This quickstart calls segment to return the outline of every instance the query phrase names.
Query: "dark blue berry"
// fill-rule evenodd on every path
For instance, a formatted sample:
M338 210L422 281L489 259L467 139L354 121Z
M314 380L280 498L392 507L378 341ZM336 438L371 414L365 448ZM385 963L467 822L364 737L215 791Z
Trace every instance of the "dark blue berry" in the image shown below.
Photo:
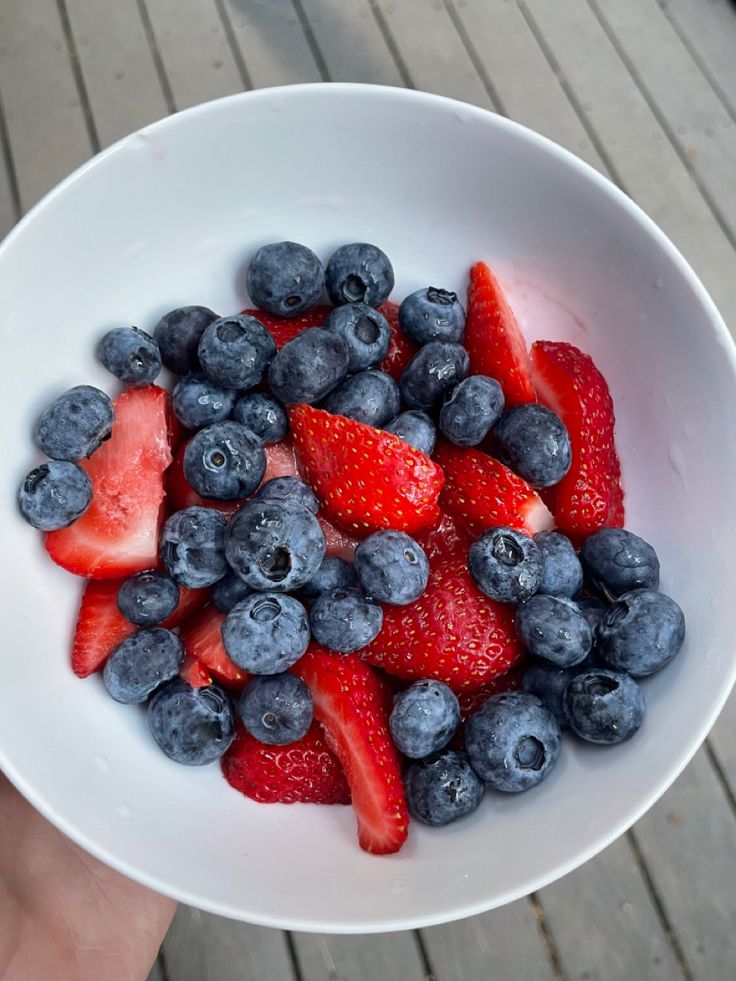
M633 533L619 528L604 528L588 537L581 548L580 557L586 577L590 585L608 597L615 598L634 589L657 589L659 585L660 565L655 551L651 545Z
M325 276L322 265L317 255L304 245L288 241L283 241L266 245L259 249L249 262L247 273L247 290L255 306L278 316L291 317L300 314L318 302L324 290Z
M124 383L129 385L140 386L151 384L162 370L162 359L157 343L150 335L136 327L123 327L113 329L104 335L97 347L97 357L105 368Z
M245 727L254 738L267 745L287 745L304 737L310 728L313 718L313 700L310 690L302 680L294 675L287 673L265 677L257 677L251 680L240 697L238 708L241 719Z
M420 410L409 410L398 415L392 421L385 425L385 430L398 436L411 446L429 456L434 452L436 441L436 428L430 417L424 412Z
M411 340L420 345L435 341L461 342L464 334L465 326L465 312L455 293L441 288L430 287L420 289L406 297L399 308L399 324L402 330Z
M288 419L286 413L280 403L270 396L263 393L249 393L239 398L232 411L232 418L245 426L258 436L264 445L276 443L283 439L288 430Z
M339 335L321 328L309 328L287 343L279 350L270 367L268 378L271 389L276 398L283 403L303 403L310 404L320 401L344 379L348 371L349 355L347 344Z
M347 345L349 353L349 371L354 372L378 366L386 356L390 345L391 331L387 320L379 311L363 303L355 303L336 307L329 315L324 325L324 329L332 331L342 337Z
M530 653L562 667L571 667L585 660L592 646L592 634L587 622L573 601L565 597L557 597L538 593L519 605L515 615L515 629L522 642Z
M311 610L310 623L313 636L317 642L330 649L342 653L349 653L367 645L379 634L383 621L383 615L381 607L367 599L359 589L339 589L323 593L315 600Z
M326 550L326 539L317 518L296 499L270 500L256 498L239 509L231 519L226 536L226 554L228 562L237 575L255 590L294 591L311 580L319 568Z
M588 623L591 629L595 643L598 627L608 609L608 604L596 597L590 597L586 596L576 600L576 605Z
M187 765L205 765L222 757L232 743L235 736L235 716L229 698L223 690L214 685L194 689L181 679L176 678L159 690L149 704L148 713L149 728L155 740L165 755L176 762Z
M99 389L85 384L67 390L42 412L36 423L33 434L35 445L51 459L74 461L90 456L110 434L114 419L113 405L109 397Z
M251 588L232 572L229 572L212 587L211 596L214 605L221 613L229 613L234 606L252 593Z
M590 657L580 664L573 667L565 668L560 667L548 661L532 659L525 670L522 683L522 690L540 699L547 709L552 712L561 729L565 729L569 726L564 700L565 690L570 681L583 671L587 671L591 666Z
M634 677L644 677L658 671L672 660L681 648L685 638L685 620L683 612L677 603L665 594L652 590L635 590L620 597L618 601L611 605L599 625L597 633L597 648L600 658L610 667L620 671L625 671Z
M429 565L424 549L412 538L403 532L383 529L368 536L356 548L354 562L355 574L364 591L374 600L393 605L405 605L413 602L426 590L429 574Z
M203 588L214 584L228 571L225 556L225 533L228 520L214 508L194 506L175 512L165 522L161 537L161 556L168 572L177 583L188 588Z
M238 500L251 494L260 484L266 470L266 458L262 443L251 431L241 424L231 420L211 424L194 435L184 451L183 467L186 480L197 493L204 497L220 500Z
M176 374L183 375L201 370L198 352L198 345L204 331L210 324L218 319L217 315L207 307L199 306L185 306L171 311L163 316L155 327L153 336L158 345L164 366Z
M554 716L538 698L525 692L507 692L491 696L465 723L465 741L470 762L478 776L496 789L507 792L518 792L526 790L541 782L549 773L558 757L561 743L560 728Z
M292 476L275 477L262 485L257 494L258 499L262 501L276 501L283 502L291 500L298 501L312 513L316 515L319 510L319 503L311 487L299 478Z
M541 532L533 538L543 554L544 566L542 579L538 592L555 596L576 597L583 587L583 575L582 566L572 543L566 536L557 532Z
M363 243L354 243L340 246L330 258L325 271L325 282L330 299L336 307L348 303L364 303L372 307L378 307L389 297L394 285L394 274L392 266L386 254L374 245Z
M103 682L108 693L117 701L127 704L143 703L154 690L177 675L184 659L184 650L180 638L172 631L159 627L140 630L123 640L114 650L105 664L103 672Z
M274 592L252 593L232 608L222 625L222 639L229 657L240 667L252 674L271 675L285 671L299 660L306 650L310 639L308 616L304 606L293 597Z
M223 388L236 389L248 389L258 384L263 378L276 352L276 346L273 337L260 321L248 315L238 315L219 319L210 324L202 334L198 348L198 355L204 372L211 380Z
M228 419L235 403L236 394L233 390L223 388L213 382L202 373L192 373L181 378L172 392L172 408L174 413L184 426L190 429L195 429Z
M356 586L356 580L353 565L338 556L326 555L313 578L299 590L300 597L309 601L314 601L323 593L339 589L350 589Z
M404 778L407 804L412 817L429 826L444 826L476 810L485 795L485 787L481 779L476 775L465 754L450 749L412 763L407 769Z
M24 518L34 527L43 531L52 531L69 526L86 511L92 499L92 485L86 473L76 463L52 460L33 469L27 474L19 491L19 507Z
M584 740L600 744L615 744L626 740L638 730L642 722L645 708L645 701L639 685L625 673L599 669L591 669L577 675L566 687L564 697L565 709L571 729Z
M396 748L406 756L415 759L425 757L445 747L455 733L460 723L460 707L457 697L447 685L439 681L426 679L413 683L410 687L396 695L389 721L390 731Z
M155 571L140 572L124 581L118 591L117 602L118 608L124 617L134 624L141 626L152 626L160 623L172 615L178 605L180 594L178 585L169 575Z
M447 393L468 375L469 367L469 358L466 349L458 344L443 342L431 342L421 348L404 369L400 382L400 389L403 402L410 408L429 410L443 399Z
M537 403L528 403L513 408L504 413L494 428L498 456L512 470L535 487L548 487L558 483L569 470L572 460L571 444L567 430L560 417L549 409Z
M536 593L542 580L544 563L541 551L533 539L511 528L500 526L488 530L475 540L469 550L468 563L471 574L477 586L486 595L499 602L520 603Z
M495 379L480 375L473 375L460 382L452 391L441 408L439 419L439 427L444 436L453 443L460 446L476 446L484 439L503 411L504 403L503 389Z
M391 376L377 370L366 370L350 376L328 395L323 404L323 408L331 413L344 416L373 427L380 428L398 413L400 405L399 387Z

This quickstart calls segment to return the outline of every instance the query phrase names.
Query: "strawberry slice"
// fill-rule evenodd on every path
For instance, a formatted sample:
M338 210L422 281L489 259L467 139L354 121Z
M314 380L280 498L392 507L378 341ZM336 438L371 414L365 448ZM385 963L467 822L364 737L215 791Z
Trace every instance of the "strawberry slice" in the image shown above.
M324 324L333 307L323 306L314 307L293 318L283 318L255 308L246 309L241 312L245 315L251 316L260 321L271 333L279 349L307 328L320 327Z
M513 625L514 607L489 600L478 590L469 572L465 553L456 553L431 570L427 588L420 598L406 607L385 606L382 629L376 638L357 653L368 662L402 678L409 679L433 678L444 682L457 692L479 688L495 677L508 671L524 654Z
M538 493L520 477L495 459L476 449L459 447L440 441L434 455L435 459L444 470L446 481L440 505L475 537L490 527L503 525L531 535L554 526L554 518Z
M369 666L353 655L334 654L312 644L309 650L292 669L305 681L313 695L315 717L324 727L327 744L341 762L348 782L357 819L359 844L364 850L377 854L386 854L398 851L407 837L409 818L405 799L398 754L392 743L388 728L391 694Z
M435 526L440 516L437 502L443 482L442 470L426 456L396 436L344 417L305 405L297 405L288 409L298 456L305 476L325 508L328 517L346 530L361 537L383 528L392 528L410 533Z
M272 746L261 743L239 726L234 742L223 758L222 765L223 774L231 786L253 800L264 803L283 803L350 804L350 791L340 763L328 747L319 725L315 721L302 739L285 746Z
M205 665L196 658L189 654L185 654L185 658L179 673L179 676L193 688L205 687L213 683L213 678Z
M483 705L487 699L493 695L509 691L521 690L524 671L522 666L518 664L508 672L493 679L474 691L463 691L457 694L461 712L461 718L463 722Z
M446 513L442 513L439 524L435 528L428 531L424 531L416 535L416 540L423 548L431 565L443 562L449 554L461 551L467 552L473 538L452 516Z
M571 439L573 461L569 472L554 489L554 513L559 529L579 540L608 525L623 526L624 505L620 465L614 438L615 419L612 399L605 379L590 357L571 344L564 342L538 341L532 348L534 379L541 402L559 414L566 426Z
M537 401L532 381L530 360L525 341L512 311L498 281L489 267L484 262L478 262L471 268L468 292L468 304L464 342L469 354L471 374L481 374L495 378L502 386L507 407Z
M165 494L163 476L172 459L170 445L170 395L158 386L128 389L115 400L115 419L110 438L88 459L80 463L92 481L93 497L89 509L72 525L46 535L45 546L52 559L70 572L92 579L110 579L121 578L156 566L159 534Z
M380 370L392 376L398 382L406 366L413 356L418 352L419 348L415 343L404 334L399 325L398 317L400 305L388 299L379 309L388 321L391 331L391 339L388 352L380 366Z
M236 665L227 655L222 639L221 628L226 616L209 604L184 623L180 631L180 635L186 654L197 660L216 682L233 689L242 689L248 678L247 673Z

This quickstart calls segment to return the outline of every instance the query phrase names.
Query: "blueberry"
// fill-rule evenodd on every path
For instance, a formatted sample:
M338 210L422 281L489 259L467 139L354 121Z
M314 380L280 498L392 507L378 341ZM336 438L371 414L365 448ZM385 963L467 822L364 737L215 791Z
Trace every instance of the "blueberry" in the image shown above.
M136 327L122 327L113 329L106 333L97 345L97 357L106 369L125 384L139 386L151 384L162 370L162 359L157 343L150 335Z
M140 630L126 638L115 648L105 664L103 672L103 682L108 693L117 701L127 704L143 703L154 690L177 675L184 659L184 650L180 638L172 631L159 627Z
M471 574L477 586L486 595L499 602L519 603L529 598L537 591L542 580L544 563L541 551L533 539L508 527L499 526L486 531L473 542L469 550L468 563Z
M319 503L311 487L299 478L292 476L284 476L270 479L260 487L257 496L259 500L284 502L290 500L296 500L316 516L319 510Z
M221 500L238 500L251 494L260 484L266 470L266 458L261 441L248 429L238 422L228 420L211 424L194 435L184 451L183 467L186 480L196 492L203 497Z
M631 532L618 528L604 528L588 537L582 545L580 556L586 577L592 586L610 598L616 598L634 589L657 589L659 585L660 566L656 552L650 544Z
M226 554L228 563L238 576L255 590L294 591L311 580L319 568L325 553L326 545L325 537L317 518L296 499L270 500L256 498L239 509L231 519L226 536Z
M465 723L465 737L467 752L475 772L495 789L508 792L523 792L539 783L548 775L559 755L561 740L560 728L554 716L537 697L525 692L507 692L491 696Z
M232 411L232 418L245 426L258 436L264 445L276 443L283 439L288 430L288 419L286 413L280 403L270 396L263 393L249 393L239 398Z
M585 596L576 600L576 605L588 623L595 641L597 637L597 630L599 625L609 608L607 604L598 598Z
M592 669L578 675L568 683L564 695L564 703L570 726L577 735L588 741L601 744L613 744L622 742L634 734L641 725L645 708L645 701L639 685L627 674L601 669Z
M685 638L685 620L682 610L674 600L662 593L652 590L634 590L623 595L607 611L598 628L597 635L599 656L611 668L627 672L634 677L643 677L658 671L672 660L681 648Z
M235 389L248 389L260 383L276 353L275 341L270 333L260 321L251 316L240 315L218 319L210 324L202 334L198 348L198 355L204 372L214 382L224 388Z
M347 344L339 335L321 328L309 328L287 343L279 350L270 367L268 378L271 389L276 398L283 403L302 403L311 404L321 400L344 379L348 371L349 355Z
M409 410L398 415L392 421L385 425L385 430L398 436L411 446L429 456L434 452L436 441L436 428L432 420L425 412L418 410Z
M348 303L364 303L372 307L379 307L389 296L394 285L394 272L388 257L376 246L365 243L354 243L341 246L335 251L329 260L325 272L325 282L330 299L336 307Z
M447 398L441 409L439 419L439 427L444 436L453 443L460 446L475 446L483 440L492 426L497 422L503 410L504 400L503 390L495 379L480 375L473 375L458 383Z
M498 457L516 473L536 487L548 487L557 484L569 470L572 460L572 454L569 436L562 420L551 410L537 403L527 403L513 408L504 413L494 427Z
M399 324L404 334L420 346L433 341L461 342L464 334L465 326L465 312L455 293L441 288L430 287L420 289L406 297L399 308Z
M172 392L172 408L175 415L186 428L196 429L228 419L235 403L236 392L217 385L202 373L192 373L181 378Z
M355 574L364 591L375 600L392 605L405 605L413 602L426 590L429 574L429 564L423 548L408 535L400 531L382 530L369 535L356 548L354 560Z
M407 804L412 817L429 826L444 826L472 812L480 805L485 793L485 786L473 770L465 754L450 749L415 762L408 767L404 778Z
M391 331L387 320L379 311L363 303L349 303L335 308L328 317L323 327L342 337L347 345L349 353L349 371L354 372L378 366L387 355L391 338Z
M74 461L90 456L110 435L114 419L114 410L112 402L104 392L92 386L82 385L67 390L42 412L34 427L33 438L37 447L51 459Z
M314 601L323 593L339 589L349 589L355 587L356 583L354 569L352 564L337 556L326 555L313 578L299 590L299 596L308 601Z
M304 606L293 597L274 592L252 593L234 606L227 615L222 625L222 640L229 657L240 667L252 674L271 675L285 671L299 660L306 650L310 639L308 616Z
M247 290L255 306L279 316L290 317L298 315L317 303L324 290L325 276L322 265L317 255L307 247L290 241L267 244L259 249L249 262L247 273Z
M313 637L317 642L334 651L342 653L349 653L365 646L379 634L383 621L382 608L364 596L360 590L340 588L329 592L322 593L315 601L311 609L310 622Z
M380 428L398 413L400 405L399 387L391 376L377 370L366 370L350 376L328 395L323 404L323 408L331 413L344 416L373 427Z
M541 532L533 538L543 554L544 566L542 579L538 592L555 596L576 597L583 587L583 575L582 566L572 543L566 536L557 532Z
M563 668L546 661L534 659L530 661L523 676L522 687L523 691L536 696L543 704L553 714L561 729L568 728L567 712L564 703L564 696L565 690L570 681L583 671L589 670L591 665L589 658L580 664L573 667Z
M165 522L161 537L161 557L168 572L177 583L188 588L200 588L212 585L225 575L227 568L225 557L225 533L227 525L227 519L215 509L193 506L174 513Z
M397 749L406 756L415 759L425 757L445 747L455 733L460 723L460 707L457 697L446 684L435 680L420 680L396 695L389 721L390 732Z
M125 580L118 591L117 602L118 608L122 615L131 622L140 626L152 626L160 623L172 615L179 603L180 593L178 585L169 575L155 571L149 571L136 574Z
M211 594L212 602L221 613L229 613L234 606L252 593L251 588L232 572L229 572L214 584Z
M517 634L529 652L562 667L571 667L585 660L592 646L592 634L587 622L574 603L568 598L537 594L518 605L514 621Z
M34 527L42 531L52 531L69 526L86 511L92 499L92 485L86 473L76 463L52 460L33 469L27 474L19 491L19 507L24 518Z
M198 352L199 341L205 329L219 317L209 308L202 306L185 306L171 311L163 316L155 327L153 336L158 345L163 363L172 372L181 375L201 370Z
M287 673L265 677L258 677L251 680L240 697L238 708L244 726L252 736L264 744L273 745L287 745L304 737L310 728L313 718L313 698L307 685L299 678Z
M187 765L205 765L222 757L232 743L235 736L235 718L232 706L226 693L214 685L194 689L181 679L175 679L160 689L150 702L148 710L149 727L155 740L165 755L176 762Z
M404 369L400 382L401 399L409 408L430 409L461 381L467 377L469 369L469 358L466 349L458 344L443 342L431 342L421 348Z

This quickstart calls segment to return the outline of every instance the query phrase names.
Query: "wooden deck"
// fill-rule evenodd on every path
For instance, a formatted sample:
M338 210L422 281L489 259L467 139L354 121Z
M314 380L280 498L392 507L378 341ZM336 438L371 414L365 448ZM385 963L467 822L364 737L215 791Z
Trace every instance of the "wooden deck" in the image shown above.
M0 237L50 187L97 150L164 114L243 89L300 81L345 80L410 86L456 97L510 116L563 144L613 179L655 219L692 262L731 325L736 328L736 5L730 0L0 0ZM636 981L640 979L726 981L736 974L736 701L733 697L707 742L671 790L633 829L601 855L554 885L511 906L455 924L379 937L304 936L244 926L181 907L150 978L156 981L472 981Z

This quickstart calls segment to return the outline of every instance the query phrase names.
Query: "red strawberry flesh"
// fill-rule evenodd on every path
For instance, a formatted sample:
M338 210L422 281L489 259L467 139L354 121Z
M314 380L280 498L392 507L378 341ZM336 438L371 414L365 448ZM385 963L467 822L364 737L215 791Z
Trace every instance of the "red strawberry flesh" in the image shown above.
M242 311L244 315L251 316L258 320L269 330L275 341L278 350L306 329L323 326L332 309L330 306L318 305L293 318L285 318L254 308L249 308Z
M391 339L388 352L380 366L380 370L392 376L398 382L406 366L420 348L402 332L398 321L399 305L389 299L379 309L388 322L391 332Z
M222 640L221 629L226 616L213 606L208 605L186 621L181 628L180 635L186 654L195 659L209 672L214 681L231 688L240 689L245 685L248 677L247 672L237 666L228 656Z

